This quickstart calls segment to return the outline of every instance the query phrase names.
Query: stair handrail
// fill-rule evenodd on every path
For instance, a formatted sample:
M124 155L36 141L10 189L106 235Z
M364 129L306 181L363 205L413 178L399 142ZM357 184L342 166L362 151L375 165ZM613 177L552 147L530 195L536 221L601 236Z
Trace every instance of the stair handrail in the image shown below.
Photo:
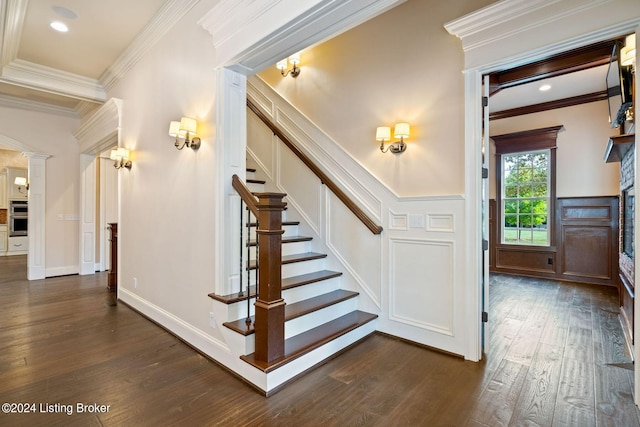
M253 194L238 176L235 173L232 177L232 186L238 193L241 198L249 208L252 214L257 218L258 216L258 210L256 205L257 199Z
M378 235L383 231L383 227L377 224L334 182L306 155L249 99L247 97L247 105L270 129L304 164L320 179L321 183L327 186L345 205L372 233Z

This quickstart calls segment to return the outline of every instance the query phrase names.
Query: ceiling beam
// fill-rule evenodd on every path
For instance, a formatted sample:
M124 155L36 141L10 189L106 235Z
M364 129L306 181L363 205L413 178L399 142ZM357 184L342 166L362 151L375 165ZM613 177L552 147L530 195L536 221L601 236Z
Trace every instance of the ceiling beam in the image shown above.
M544 111L561 108L593 102L605 100L608 98L607 91L603 90L598 92L561 99L533 105L493 112L490 112L489 116L489 120L496 120Z
M590 45L552 56L543 60L502 71L498 71L490 74L490 94L492 95L503 89L548 78L562 75L595 67L609 63L613 47L615 40L609 40Z

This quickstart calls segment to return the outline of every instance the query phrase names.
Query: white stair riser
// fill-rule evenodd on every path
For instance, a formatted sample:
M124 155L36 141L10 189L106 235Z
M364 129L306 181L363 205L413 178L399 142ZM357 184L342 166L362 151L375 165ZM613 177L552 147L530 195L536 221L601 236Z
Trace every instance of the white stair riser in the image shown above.
M246 170L246 174L245 177L247 180L251 179L255 179L255 172Z
M258 193L265 192L264 185L264 184L251 183L247 183L247 188L252 192Z
M287 237L300 235L298 233L298 226L296 225L283 225L283 230L285 231L282 238ZM250 240L255 240L256 238L256 229L255 227L251 227L250 234ZM243 231L243 234L246 234L246 227Z
M282 296L287 304L291 304L340 289L340 277L329 279L289 289L282 292ZM241 301L225 305L227 310L227 321L232 321L246 317L247 313L247 300ZM249 302L249 316L254 315L255 309L254 303L256 298L251 298Z
M295 319L290 320L285 323L285 339L292 337L326 323L330 319L335 319L357 309L357 298L352 298L342 302L308 314Z
M296 287L285 290L282 293L283 298L287 304L289 304L301 301L340 289L340 285L341 281L339 276L331 279Z
M355 329L294 360L286 365L286 368L274 370L270 375L268 381L269 381L268 388L273 389L278 386L283 384L295 376L300 374L308 370L310 366L314 366L334 355L340 351L374 332L376 330L377 320L373 320Z
M281 277L290 277L305 274L316 271L325 270L325 258L321 258L319 259L309 260L300 262L296 262L282 265L282 270Z
M304 241L302 242L297 242L283 243L282 246L282 253L281 251L282 256L298 254L299 253L304 253L309 252L310 241ZM256 247L251 245L250 250L250 255L251 259L256 259Z
M320 259L317 259L292 263L282 265L281 277L291 277L305 274L326 269L325 268L325 257ZM249 273L250 286L256 285L256 270L252 269ZM242 284L243 290L246 286L246 270L243 274Z
M247 302L245 299L244 301L240 301L229 305L228 314L229 312L229 321L234 321L238 319L246 318L247 312ZM251 298L249 302L250 316L254 315L255 311L254 302L255 304L255 298Z

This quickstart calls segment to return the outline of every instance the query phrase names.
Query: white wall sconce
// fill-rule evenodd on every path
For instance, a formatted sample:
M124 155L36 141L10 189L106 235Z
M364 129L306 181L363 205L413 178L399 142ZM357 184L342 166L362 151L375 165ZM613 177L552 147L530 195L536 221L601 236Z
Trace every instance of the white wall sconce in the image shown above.
M300 63L300 55L301 54L297 53L289 56L288 60L284 59L276 63L276 67L280 70L283 77L286 77L287 75L291 75L291 77L295 78L299 75L301 70L298 66ZM293 68L287 71L288 62L292 64Z
M197 150L201 144L201 139L196 136L197 127L197 123L195 119L187 117L182 117L181 121L170 121L169 135L175 138L175 146L178 150L182 150L185 146ZM180 139L184 139L181 144Z
M119 147L116 149L112 149L110 153L110 159L114 161L114 167L117 169L126 168L130 170L132 166L132 162L129 158L130 153L129 150L123 147Z
M391 131L391 127L378 127L376 131L376 140L380 142L380 150L384 153L390 151L395 154L401 153L406 150L406 145L403 140L408 138L410 134L410 127L409 123L396 123L394 130L394 138L400 138L400 141L393 142L385 148L384 144L386 140L390 140Z
M29 188L29 184L26 177L16 177L14 181L14 184L18 186L18 192L23 194L27 194Z

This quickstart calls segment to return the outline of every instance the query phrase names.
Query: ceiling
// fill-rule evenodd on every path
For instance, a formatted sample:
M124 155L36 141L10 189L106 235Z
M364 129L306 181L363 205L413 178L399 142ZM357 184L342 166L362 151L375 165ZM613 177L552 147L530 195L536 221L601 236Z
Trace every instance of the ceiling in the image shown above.
M25 108L42 109L75 116L84 103L98 105L106 100L106 88L113 78L110 68L124 57L127 49L138 36L146 30L145 26L164 12L163 5L180 3L180 1L169 0L0 0L0 103L19 106ZM68 33L54 31L49 24L58 20L68 26Z

